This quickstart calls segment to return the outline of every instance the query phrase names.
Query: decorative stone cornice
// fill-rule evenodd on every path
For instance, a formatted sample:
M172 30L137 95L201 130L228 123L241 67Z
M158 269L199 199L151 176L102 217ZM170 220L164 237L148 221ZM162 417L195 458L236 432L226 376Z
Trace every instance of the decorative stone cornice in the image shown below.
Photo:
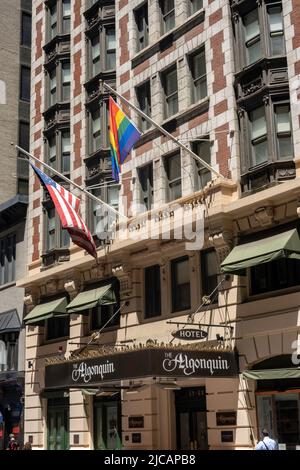
M113 276L117 277L120 283L120 293L121 299L125 297L129 297L131 295L132 287L132 266L127 262L123 262L125 263L116 264L112 266L112 272Z
M231 250L232 250L233 246L233 236L231 230L226 229L222 229L220 230L210 234L209 236L209 240L210 242L214 247L216 251L218 258L219 264L221 264L228 255Z
M254 215L255 218L258 223L263 227L268 226L273 224L274 218L274 210L272 206L268 206L264 207L261 207L255 210Z

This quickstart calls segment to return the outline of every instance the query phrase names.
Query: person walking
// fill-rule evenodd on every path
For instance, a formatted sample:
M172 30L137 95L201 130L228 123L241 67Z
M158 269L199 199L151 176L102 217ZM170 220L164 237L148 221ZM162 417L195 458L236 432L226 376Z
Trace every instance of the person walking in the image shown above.
M19 450L19 444L15 438L14 434L10 434L9 437L10 440L9 441L8 445L7 450Z
M255 450L278 450L278 447L277 442L269 437L269 433L267 429L263 429L262 432L262 440L258 442L257 446L256 446Z

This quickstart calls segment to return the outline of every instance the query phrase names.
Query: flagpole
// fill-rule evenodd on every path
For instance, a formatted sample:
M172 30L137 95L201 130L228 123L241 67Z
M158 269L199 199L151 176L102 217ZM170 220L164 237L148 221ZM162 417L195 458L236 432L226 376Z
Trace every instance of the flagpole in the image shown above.
M198 161L206 168L211 172L225 180L225 177L222 175L210 165L201 158L190 149L183 144L171 134L158 124L151 118L148 116L136 106L130 102L119 93L113 88L105 82L100 79L100 84L102 84L105 88L118 97L138 113L146 120L159 130L163 134L170 139L177 145L189 154L193 158Z
M111 206L100 199L96 196L91 193L74 182L47 164L31 154L16 144L15 147L17 149L29 158L31 158L42 165L53 173L60 177L62 179L81 191L85 194L91 199L103 205L109 209L111 211L124 218L128 221L128 217L119 212Z

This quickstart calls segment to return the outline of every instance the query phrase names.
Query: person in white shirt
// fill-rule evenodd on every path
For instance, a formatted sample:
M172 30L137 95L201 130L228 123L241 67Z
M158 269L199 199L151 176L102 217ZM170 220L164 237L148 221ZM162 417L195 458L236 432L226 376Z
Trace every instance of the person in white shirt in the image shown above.
M263 439L259 442L258 443L255 449L256 450L278 450L278 447L277 442L269 437L269 434L268 430L264 429L262 431L262 435Z

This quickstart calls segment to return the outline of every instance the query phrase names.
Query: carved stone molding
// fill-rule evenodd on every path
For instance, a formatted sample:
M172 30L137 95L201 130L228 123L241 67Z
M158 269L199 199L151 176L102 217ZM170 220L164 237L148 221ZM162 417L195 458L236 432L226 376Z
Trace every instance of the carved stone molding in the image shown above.
M24 299L24 303L26 307L26 312L28 313L39 303L40 299L40 295L39 288L37 287L33 287L31 288L26 288L25 291Z
M58 280L53 278L54 279L49 279L46 283L41 286L40 285L40 290L41 296L46 296L56 294L58 291Z
M263 227L268 226L272 224L274 220L274 210L272 206L269 206L265 207L261 207L255 210L254 215L255 218L258 223Z
M216 251L219 263L220 264L222 263L232 249L233 247L233 239L232 232L229 230L224 229L219 232L214 233L209 236L209 240L210 242L214 247Z
M125 297L129 297L131 295L132 289L132 266L128 263L124 263L117 264L112 266L112 272L113 276L117 277L120 283L120 293L121 299Z

